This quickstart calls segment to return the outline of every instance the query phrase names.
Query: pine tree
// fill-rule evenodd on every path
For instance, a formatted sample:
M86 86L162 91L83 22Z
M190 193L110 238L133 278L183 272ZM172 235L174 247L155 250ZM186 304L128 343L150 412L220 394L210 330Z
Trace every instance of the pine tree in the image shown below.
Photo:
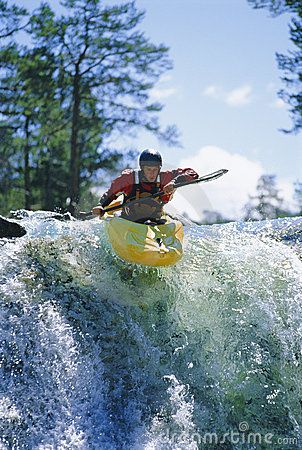
M276 175L263 175L259 178L256 190L256 196L249 196L249 202L244 206L245 214L244 220L258 220L273 219L279 217L283 212L283 199L279 195L278 190L276 187Z
M297 204L298 208L298 214L301 215L302 215L302 182L298 181L297 180L294 184L294 198Z
M28 14L26 10L14 5L8 5L8 1L4 1L0 0L0 64L1 68L0 75L0 152L1 170L0 203L3 208L7 205L8 207L13 203L24 207L23 200L26 190L21 181L23 168L20 162L23 159L21 155L20 140L18 135L20 126L19 113L16 106L18 95L18 84L16 78L16 69L15 64L18 58L18 46L14 43L14 38L17 32L24 28L24 21Z
M165 45L154 46L144 35L135 29L143 17L143 13L137 11L134 2L126 2L117 6L103 6L100 0L65 0L63 4L68 14L57 19L48 5L42 5L31 19L31 32L36 46L47 48L56 62L57 72L60 76L57 80L57 88L61 98L67 124L66 128L70 132L69 155L69 185L70 209L72 213L80 198L80 191L88 176L112 162L106 156L106 140L115 133L131 133L139 127L144 128L171 143L176 143L177 135L174 126L161 131L156 114L162 109L162 105L149 102L149 92L162 73L171 67L171 63L167 56L168 49ZM118 152L114 152L117 159L122 155Z
M11 38L19 31L26 28L27 24L25 20L28 15L28 13L26 9L13 4L9 6L9 2L6 0L0 0L0 39L2 40L7 38Z
M0 180L6 187L0 193L0 205L6 204L7 208L18 207L51 209L66 206L66 197L70 198L72 212L83 193L88 198L97 174L115 170L122 160L132 153L112 148L109 142L119 134L133 134L140 128L144 128L171 144L177 144L177 132L174 126L162 130L158 121L158 113L162 108L162 104L149 102L149 93L162 73L171 67L167 46L152 44L137 27L145 14L136 10L135 2L126 2L117 6L106 6L99 0L69 0L63 1L68 13L58 18L50 7L45 3L28 19L26 10L0 0L0 38L0 66L0 159L5 169ZM17 44L16 36L22 28L32 40L28 45ZM13 187L19 196L10 195Z
M0 211L4 213L8 211L12 208L23 208L24 206L23 186L22 179L20 175L19 153L16 151L16 147L12 143L14 139L12 130L10 125L6 123L2 120L0 123L0 168L1 166L0 175Z
M62 114L60 114L58 102L54 97L55 93L52 84L52 76L55 69L46 50L38 49L31 49L15 44L9 44L0 49L0 58L2 70L0 74L0 94L1 102L0 111L4 119L3 124L13 131L11 145L19 155L19 165L16 171L23 178L24 207L29 210L36 202L41 208L41 177L40 168L45 157L45 147L43 143L54 129L54 124L62 122ZM53 119L56 111L60 115L56 123ZM33 183L34 177L39 180L35 187ZM46 127L48 121L51 127ZM36 192L32 191L36 187Z
M218 224L225 223L229 221L229 219L225 218L222 213L212 210L204 210L203 213L203 218L201 223L204 224L210 225L211 224Z

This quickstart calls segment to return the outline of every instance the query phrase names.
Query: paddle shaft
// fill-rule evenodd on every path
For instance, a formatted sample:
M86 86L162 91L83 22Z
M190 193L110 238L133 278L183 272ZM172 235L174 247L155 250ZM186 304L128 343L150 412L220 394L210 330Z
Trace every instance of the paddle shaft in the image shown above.
M217 171L207 175L191 180L178 183L175 183L174 188L176 189L184 186L198 183L203 182L207 182L218 178L228 172L228 170L226 169L221 169ZM117 206L107 207L109 208L104 208L106 212L114 211L117 210L121 209L122 205L115 205ZM144 199L157 197L165 194L165 192L163 191L159 191L147 197L144 197ZM127 203L136 200L135 198L131 198ZM140 200L138 199L137 199L138 202Z

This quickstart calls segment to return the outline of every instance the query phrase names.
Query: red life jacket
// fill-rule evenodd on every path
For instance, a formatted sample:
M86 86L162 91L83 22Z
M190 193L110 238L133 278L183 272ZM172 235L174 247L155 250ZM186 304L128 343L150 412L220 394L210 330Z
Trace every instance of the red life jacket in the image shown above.
M133 185L129 195L124 197L124 205L122 211L121 217L130 220L141 223L143 223L147 220L157 220L161 218L163 213L163 206L164 202L158 198L150 198L150 194L155 194L160 191L161 179L160 172L158 175L156 181L152 183L144 182L141 179L142 170L133 170ZM135 200L142 199L138 202Z
M145 182L141 180L142 171L138 169L134 169L136 170L133 170L133 186L131 191L129 195L125 196L124 202L125 201L126 202L132 199L138 199L147 196L143 194L152 194L152 195L160 191L161 181L161 173L159 173L155 182L151 183ZM143 185L147 185L149 184L150 185L151 189L145 188L147 187Z

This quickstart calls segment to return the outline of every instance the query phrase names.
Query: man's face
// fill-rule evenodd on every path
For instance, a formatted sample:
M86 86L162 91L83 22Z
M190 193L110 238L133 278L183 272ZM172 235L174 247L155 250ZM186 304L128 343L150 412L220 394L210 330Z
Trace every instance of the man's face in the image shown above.
M160 166L148 166L146 165L142 167L143 172L148 182L155 182L160 170Z

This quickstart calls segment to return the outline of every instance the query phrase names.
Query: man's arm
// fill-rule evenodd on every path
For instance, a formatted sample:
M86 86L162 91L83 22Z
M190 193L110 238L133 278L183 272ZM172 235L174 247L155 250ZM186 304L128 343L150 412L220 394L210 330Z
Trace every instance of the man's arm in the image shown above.
M193 180L198 178L199 174L192 169L190 168L186 168L184 169L177 169L172 171L173 177L172 182L173 180L174 184Z
M168 201L172 198L172 194L173 194L175 190L174 186L178 183L184 182L185 181L189 181L198 178L198 174L194 170L190 168L180 169L181 168L170 171L165 171L162 181L163 186L162 187L163 190L168 197L163 197L163 201Z
M113 181L110 187L102 196L99 201L98 205L92 209L92 213L98 216L102 217L105 212L105 208L122 193L128 195L131 191L133 183L132 180L133 176L132 171L128 170L114 180Z
M113 181L110 187L102 196L99 201L99 205L103 207L107 206L121 194L129 195L132 189L133 183L133 171L127 170L114 180Z

